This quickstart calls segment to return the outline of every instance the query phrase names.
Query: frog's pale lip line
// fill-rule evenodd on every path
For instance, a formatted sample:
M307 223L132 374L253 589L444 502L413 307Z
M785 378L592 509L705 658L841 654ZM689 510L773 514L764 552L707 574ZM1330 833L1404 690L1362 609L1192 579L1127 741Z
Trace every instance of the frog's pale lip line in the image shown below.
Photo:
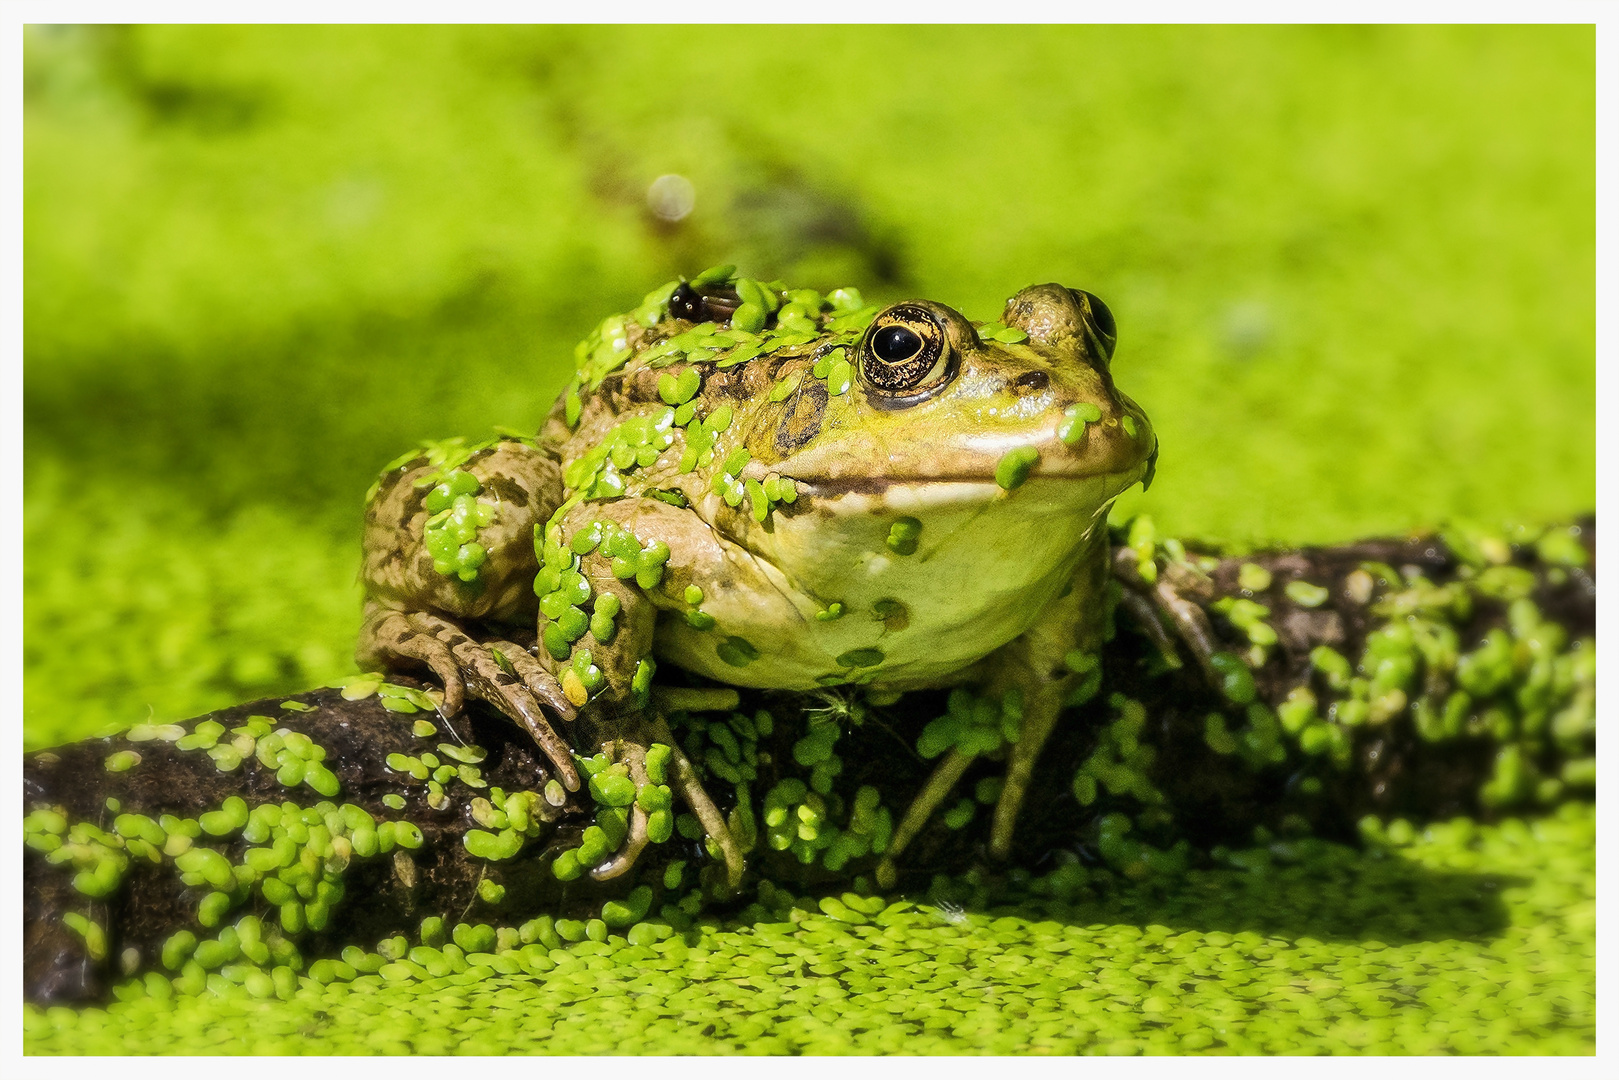
M984 489L989 496L1002 490L993 478L977 474L927 476L870 476L830 479L793 476L795 484L803 494L825 498L849 494L881 494L896 488L925 488L931 486L947 487L959 490ZM1033 472L1025 483L1047 483L1053 481L1068 483L1102 482L1117 481L1121 489L1140 480L1145 468L1143 464L1131 469L1107 473L1078 474Z

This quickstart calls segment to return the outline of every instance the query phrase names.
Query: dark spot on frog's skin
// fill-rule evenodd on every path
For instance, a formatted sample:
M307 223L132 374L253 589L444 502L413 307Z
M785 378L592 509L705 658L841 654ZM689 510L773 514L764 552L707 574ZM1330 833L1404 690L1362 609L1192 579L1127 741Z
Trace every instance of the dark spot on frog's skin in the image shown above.
M704 390L717 398L729 398L735 400L743 400L752 397L742 377L744 368L721 371L714 371L707 376L704 382Z
M628 376L618 373L608 376L601 385L600 393L615 404L621 412L626 405L637 405L661 400L657 392L657 379L666 369L643 368Z
M775 436L775 447L780 456L790 454L805 445L819 434L829 397L825 384L816 378L803 381L787 402L788 407L777 428Z
M486 481L486 487L502 500L518 507L528 506L529 494L523 487L514 480L506 476L497 476Z
M800 499L791 504L781 503L776 505L771 512L772 517L778 516L786 518L792 518L805 513L813 512L808 499Z
M433 560L431 556L424 552L418 557L415 571L420 579L426 581L435 581L434 573Z
M411 630L407 630L399 634L396 640L396 644L402 644L413 639L417 636L415 631Z
M1014 381L1014 386L1021 390L1030 390L1036 392L1045 391L1050 385L1050 376L1043 370L1035 369L1021 373Z
M877 621L882 622L888 631L900 631L909 627L909 609L903 602L893 598L885 598L874 602L872 609L872 617Z
M496 682L503 686L510 686L516 684L519 680L514 676L505 672L501 672L497 678Z

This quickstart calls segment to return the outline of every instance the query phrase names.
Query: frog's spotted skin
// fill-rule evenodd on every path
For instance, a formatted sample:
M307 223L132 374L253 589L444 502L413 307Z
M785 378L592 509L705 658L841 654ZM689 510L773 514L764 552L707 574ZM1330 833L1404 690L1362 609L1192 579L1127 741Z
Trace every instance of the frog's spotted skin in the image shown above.
M1144 412L1114 388L1109 368L1116 331L1107 309L1091 294L1047 284L1014 295L997 323L975 325L941 304L912 300L878 311L849 288L826 295L748 280L723 267L652 292L635 311L607 319L577 349L578 371L532 443L514 439L395 462L368 503L365 580L370 608L359 654L366 665L429 666L446 684L445 710L458 708L464 689L493 702L535 734L570 789L580 781L566 747L635 764L653 741L675 743L647 705L654 658L733 685L801 690L864 683L880 693L967 683L1021 701L1021 717L997 809L992 848L1004 856L1035 758L1085 667L1073 658L1099 651L1105 603L1107 506L1130 484L1150 479L1157 443ZM739 879L743 856L690 765L677 754L672 779ZM948 793L968 760L952 750L896 830L887 857L894 858ZM606 877L627 870L635 851L626 849L592 871ZM513 643L517 626L537 636L533 656ZM630 820L631 849L644 842L645 821ZM568 724L565 741L545 713Z

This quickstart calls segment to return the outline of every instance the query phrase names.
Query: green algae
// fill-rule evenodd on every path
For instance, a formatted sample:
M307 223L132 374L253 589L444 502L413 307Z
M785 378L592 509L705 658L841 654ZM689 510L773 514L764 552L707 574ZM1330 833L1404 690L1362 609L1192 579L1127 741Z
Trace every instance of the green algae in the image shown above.
M28 1054L729 1053L1086 1053L1589 1054L1595 1047L1595 815L1591 805L1572 803L1547 819L1480 826L1463 819L1417 831L1391 822L1365 853L1325 844L1291 861L1192 871L1175 885L1096 888L1095 871L1058 869L997 897L970 878L936 882L930 895L905 898L844 894L813 899L762 888L760 901L731 922L705 918L684 933L643 922L622 937L600 919L568 929L545 918L504 933L492 927L456 927L456 943L412 949L402 937L387 948L398 960L354 948L295 979L228 965L190 991L163 980L130 980L107 1009L24 1008L24 1049Z

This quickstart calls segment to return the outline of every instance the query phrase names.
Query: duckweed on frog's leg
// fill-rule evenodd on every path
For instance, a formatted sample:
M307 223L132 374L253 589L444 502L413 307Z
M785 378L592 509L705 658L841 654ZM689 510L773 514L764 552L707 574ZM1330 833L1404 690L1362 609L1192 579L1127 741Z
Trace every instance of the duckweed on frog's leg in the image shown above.
M638 787L646 784L646 755L654 741L671 747L669 787L690 807L725 858L730 885L739 885L744 868L742 852L695 770L680 751L678 742L655 711L649 691L656 609L648 593L660 589L672 552L661 538L645 542L614 518L621 514L631 525L653 533L662 514L623 502L615 504L583 504L568 515L559 534L579 538L569 549L580 556L577 567L593 608L588 631L567 646L567 663L576 676L583 667L589 678L576 686L566 670L562 682L580 706L578 743L596 748L626 765ZM613 857L590 872L599 881L627 873L648 841L646 811L638 804L631 808L628 836ZM562 643L542 629L542 640L559 646L550 657L562 663ZM679 532L669 533L679 543Z
M444 714L458 713L466 691L492 704L531 733L570 790L577 790L580 782L568 745L552 726L544 710L569 721L576 713L557 678L504 635L481 633L484 626L532 627L538 602L532 587L537 567L532 530L561 500L560 468L549 455L520 440L504 439L467 449L455 441L432 445L389 466L367 499L363 581L368 597L356 659L363 668L404 669L427 667L445 684Z

